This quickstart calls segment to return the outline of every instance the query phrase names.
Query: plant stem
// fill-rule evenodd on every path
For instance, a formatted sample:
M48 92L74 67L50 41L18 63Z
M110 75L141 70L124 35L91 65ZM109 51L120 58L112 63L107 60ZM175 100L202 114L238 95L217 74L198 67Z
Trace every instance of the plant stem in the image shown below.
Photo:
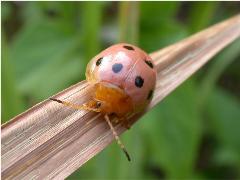
M120 3L119 8L119 41L122 42L126 42L134 44L138 44L139 24L139 3L141 2L130 1L132 2L123 1L122 2L118 2Z

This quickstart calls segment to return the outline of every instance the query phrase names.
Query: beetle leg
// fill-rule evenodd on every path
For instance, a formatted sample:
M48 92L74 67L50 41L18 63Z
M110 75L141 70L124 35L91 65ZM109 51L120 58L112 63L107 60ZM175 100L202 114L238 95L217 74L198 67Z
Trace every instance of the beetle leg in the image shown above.
M124 117L119 118L119 120L123 126L127 129L130 129L131 128L131 124L130 124L128 119L125 115Z
M131 128L131 124L130 124L128 119L127 119L123 122L123 126L129 130Z

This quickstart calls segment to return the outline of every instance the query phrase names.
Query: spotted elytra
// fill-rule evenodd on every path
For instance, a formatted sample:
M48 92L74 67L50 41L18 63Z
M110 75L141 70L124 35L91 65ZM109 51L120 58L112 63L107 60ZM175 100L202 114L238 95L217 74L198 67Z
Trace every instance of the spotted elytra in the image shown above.
M150 56L138 47L124 43L111 46L94 57L87 65L86 76L87 81L95 87L93 95L91 100L82 105L78 105L68 102L52 98L49 98L52 100L75 109L82 110L87 110L101 113L104 117L111 129L115 138L122 149L130 162L130 157L120 140L115 130L109 117L115 116L115 117L124 127L129 128L128 118L133 115L144 110L150 102L155 88L156 80L156 71Z

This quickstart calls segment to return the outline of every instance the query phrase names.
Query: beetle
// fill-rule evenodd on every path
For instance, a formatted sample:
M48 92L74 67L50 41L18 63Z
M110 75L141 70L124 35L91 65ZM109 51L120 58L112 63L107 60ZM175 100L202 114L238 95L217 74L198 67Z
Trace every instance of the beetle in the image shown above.
M117 120L123 123L124 127L130 128L128 118L144 110L150 102L152 98L156 83L156 69L150 56L141 49L133 45L125 43L121 43L111 46L97 55L88 63L86 71L86 78L89 83L94 86L94 93L91 100L82 105L78 105L68 102L53 98L49 98L52 100L75 109L94 111L103 114L105 119L110 127L117 142L126 155L130 162L130 157L115 130L109 117L113 115L117 118Z

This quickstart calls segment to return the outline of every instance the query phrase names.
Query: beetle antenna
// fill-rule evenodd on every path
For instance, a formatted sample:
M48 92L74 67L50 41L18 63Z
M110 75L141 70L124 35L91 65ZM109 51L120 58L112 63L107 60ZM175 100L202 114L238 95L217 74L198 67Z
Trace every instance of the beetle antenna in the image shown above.
M96 108L92 108L87 106L86 104L80 105L78 105L68 102L53 98L48 98L51 100L59 103L72 108L72 109L81 110L85 110L97 112L100 112L100 110Z
M104 117L108 124L112 132L114 137L118 144L125 154L129 162L130 161L131 161L130 155L128 153L125 147L121 141L111 122L110 121L110 120L107 114L104 116Z

